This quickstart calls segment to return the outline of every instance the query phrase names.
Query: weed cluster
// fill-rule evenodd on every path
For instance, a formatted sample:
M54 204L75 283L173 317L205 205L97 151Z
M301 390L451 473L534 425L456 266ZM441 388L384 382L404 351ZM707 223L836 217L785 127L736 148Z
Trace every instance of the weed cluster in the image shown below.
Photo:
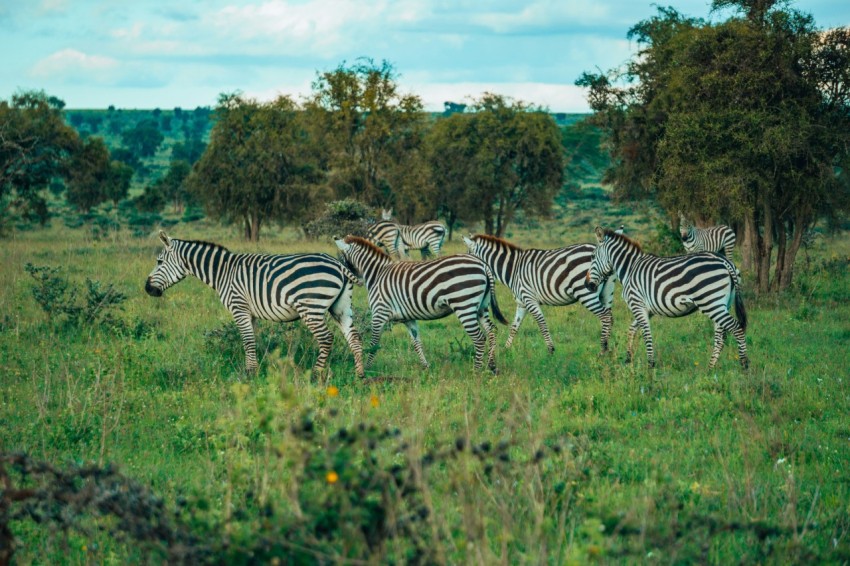
M150 323L140 319L131 324L118 317L116 311L121 310L127 296L114 288L113 284L103 285L97 280L86 279L85 289L81 289L62 275L60 267L36 266L28 262L23 269L36 281L32 291L33 297L47 316L49 321L59 328L82 327L98 328L107 331L119 333L140 339L153 333L155 329Z

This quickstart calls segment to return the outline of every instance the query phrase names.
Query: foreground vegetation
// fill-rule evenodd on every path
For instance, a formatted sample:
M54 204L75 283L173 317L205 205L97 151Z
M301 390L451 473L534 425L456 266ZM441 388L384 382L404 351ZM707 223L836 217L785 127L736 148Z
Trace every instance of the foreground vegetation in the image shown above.
M179 558L214 561L363 559L376 561L492 562L693 561L697 562L850 561L850 485L845 463L850 459L850 392L847 369L850 237L818 238L791 292L757 300L748 293L750 372L739 371L733 347L727 346L714 373L706 370L711 348L711 323L703 317L653 321L660 367L649 371L642 355L632 367L622 364L628 316L617 293L611 355L598 356L598 322L592 314L575 307L545 310L558 350L550 357L534 324L525 323L511 351L502 349L506 328L499 333L499 375L469 373L471 346L454 318L422 324L423 341L433 369L422 372L403 326L388 332L366 382L354 379L353 362L337 332L330 383L314 383L308 373L317 350L303 325L261 325L261 373L246 379L241 344L216 296L197 280L187 280L156 301L142 292L144 278L153 267L157 241L118 231L94 241L88 231L58 227L17 234L0 248L0 351L4 372L0 388L0 446L58 466L109 465L139 484L113 483L107 494L139 514L133 523L80 509L79 521L32 506L11 523L20 562L118 563ZM239 240L234 233L201 221L171 228L173 236L214 240L240 251L332 251L330 243L301 241L291 232L276 232L256 248ZM32 296L37 283L25 265L59 267L53 274L78 289L76 319L55 308L49 316ZM520 244L546 246L593 238L590 228L565 222L519 227L512 237ZM158 501L177 535L137 544L142 524L160 521ZM85 279L96 280L95 291L125 294L116 309L92 311ZM646 243L659 242L650 220L629 217L633 235ZM26 479L10 464L5 470L21 485L39 482L31 467ZM361 329L367 322L364 293L355 293ZM502 286L498 296L506 315L513 312L512 298ZM123 528L131 534L125 539L110 534Z

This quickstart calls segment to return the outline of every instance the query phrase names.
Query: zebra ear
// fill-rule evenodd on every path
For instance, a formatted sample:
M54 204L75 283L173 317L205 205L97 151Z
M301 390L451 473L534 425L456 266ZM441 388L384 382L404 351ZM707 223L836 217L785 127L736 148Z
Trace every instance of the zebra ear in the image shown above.
M598 243L602 243L604 239L604 233L603 229L599 226L598 225L595 229L595 233Z
M392 216L392 208L388 209L382 209L382 219L386 221L387 221L391 220Z
M170 249L172 247L172 243L170 238L168 236L164 230L160 230L159 233L159 237L161 241L165 247Z
M337 246L340 250L344 252L349 250L351 246L352 245L345 243L346 242L342 239L335 239L334 241Z

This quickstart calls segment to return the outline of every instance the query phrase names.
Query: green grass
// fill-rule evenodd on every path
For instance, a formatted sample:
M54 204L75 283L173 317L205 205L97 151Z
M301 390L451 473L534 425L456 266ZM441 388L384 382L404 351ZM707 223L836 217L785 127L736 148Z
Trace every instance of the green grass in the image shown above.
M848 363L850 305L850 238L845 234L822 242L800 274L793 293L757 300L748 294L750 371L741 371L729 342L715 371L707 371L713 331L707 318L652 319L659 367L648 371L641 342L634 365L623 365L628 315L617 290L611 355L599 356L599 321L579 306L545 309L557 350L551 357L533 321L526 320L510 351L502 348L508 329L499 327L498 376L472 372L471 345L454 317L420 324L430 371L421 371L403 325L385 333L370 378L393 377L358 383L343 338L336 332L331 367L338 397L308 376L317 348L299 323L283 328L263 324L264 336L277 335L284 347L265 354L258 377L244 378L242 352L226 354L205 332L224 326L230 318L214 293L197 280L186 280L156 300L143 293L143 281L154 265L157 241L131 238L122 232L94 242L86 231L57 227L17 234L0 246L0 359L0 446L52 462L115 462L124 473L148 485L171 506L180 496L205 497L211 519L227 517L236 501L275 501L290 509L297 483L287 426L308 406L322 416L322 431L365 423L398 428L419 455L464 439L470 444L507 441L512 464L492 480L467 459L437 466L427 475L429 517L425 525L440 535L436 560L451 562L732 562L850 561L850 393ZM61 329L50 323L32 299L32 279L22 270L25 264L61 266L71 280L98 279L129 295L122 318L148 322L156 331L138 340L87 328ZM47 529L25 521L13 523L20 562L121 563L145 559L135 548L96 531L58 538ZM335 253L329 243L299 241L290 229L270 234L256 246L237 240L231 230L201 222L173 227L172 236L217 241L239 251L289 252L315 250ZM562 221L515 229L511 237L519 244L551 246L592 239L592 226L569 226ZM326 557L362 556L363 545L334 539L321 543ZM257 525L258 505L249 504L249 516L229 518L234 538ZM654 225L634 215L632 235L650 240ZM539 448L562 446L539 465L525 464ZM497 294L503 311L510 319L515 303L502 286ZM310 485L318 499L337 488L319 478ZM404 555L392 545L372 558L379 562ZM365 313L365 292L356 289L356 310ZM398 459L393 450L381 450L381 458ZM346 464L357 470L362 454ZM463 251L457 241L447 251Z

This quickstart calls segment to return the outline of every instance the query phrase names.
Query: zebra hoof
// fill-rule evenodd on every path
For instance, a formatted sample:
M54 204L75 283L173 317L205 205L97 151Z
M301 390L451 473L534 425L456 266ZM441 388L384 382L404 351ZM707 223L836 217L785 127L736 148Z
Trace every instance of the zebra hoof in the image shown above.
M547 347L548 351L549 356L550 355L554 355L555 350L554 346L549 346Z

